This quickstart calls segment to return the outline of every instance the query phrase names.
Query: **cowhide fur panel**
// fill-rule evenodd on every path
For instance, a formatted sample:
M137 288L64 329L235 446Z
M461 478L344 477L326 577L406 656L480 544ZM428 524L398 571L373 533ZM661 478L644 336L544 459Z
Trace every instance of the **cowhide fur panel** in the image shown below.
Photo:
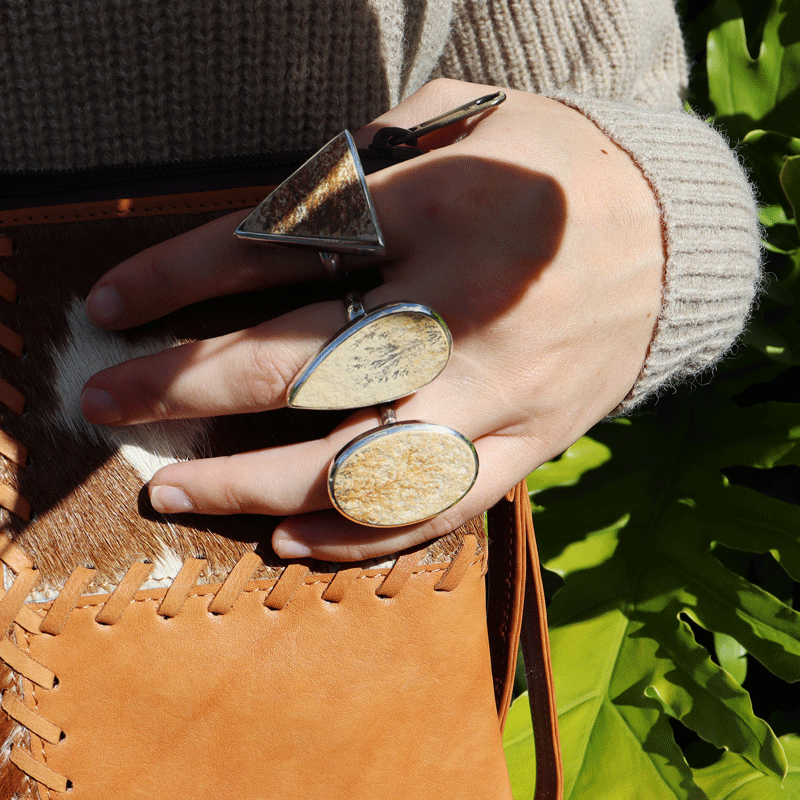
M155 565L150 586L167 585L187 557L202 556L209 562L202 581L219 582L245 552L256 548L265 563L257 577L276 577L282 567L269 546L275 519L256 516L213 517L194 515L167 518L152 511L144 486L157 468L173 460L239 452L257 446L268 447L325 435L342 416L293 410L120 428L92 426L83 419L78 404L83 382L101 368L190 339L210 337L252 325L293 308L331 296L331 289L325 280L297 287L285 287L208 301L132 331L110 333L95 329L84 315L83 298L104 271L144 248L207 221L214 215L189 214L150 218L127 218L7 229L16 242L14 256L0 259L0 269L19 285L18 303L0 302L0 320L22 336L27 352L20 358L6 352L0 353L0 375L26 397L26 412L21 416L3 408L0 424L7 433L28 447L29 463L21 468L0 456L0 480L20 492L32 504L33 516L29 523L0 508L1 529L21 546L38 566L43 578L33 599L50 599L77 566L95 566L96 579L86 592L111 591L133 560L149 560ZM446 560L458 545L459 537L447 537L430 548L426 561ZM317 564L315 570L327 572L339 568L335 565Z

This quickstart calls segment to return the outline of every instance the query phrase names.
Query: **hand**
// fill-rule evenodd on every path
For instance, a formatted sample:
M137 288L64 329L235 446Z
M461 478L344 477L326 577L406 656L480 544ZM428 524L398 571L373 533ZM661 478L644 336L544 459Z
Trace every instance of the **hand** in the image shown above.
M151 503L160 512L287 514L273 534L273 547L281 557L312 556L329 560L354 560L391 553L446 533L485 510L536 467L564 450L623 401L640 373L660 308L664 257L659 212L651 189L631 158L577 111L549 99L510 90L505 104L475 120L434 134L436 149L370 176L368 181L389 252L380 264L385 282L365 296L366 308L397 300L415 300L438 310L453 332L454 352L449 366L434 382L396 405L398 419L420 419L452 426L474 441L482 464L476 485L462 501L431 521L403 528L375 529L352 524L331 510L324 484L328 464L341 446L378 423L374 408L357 411L325 439L229 457L172 464L158 471L149 484ZM90 378L81 405L89 422L114 425L275 409L285 404L286 387L302 366L345 321L341 302L328 302L304 308L245 331L176 348L110 368ZM96 284L86 303L94 323L114 330L134 326L205 298L321 276L317 254L254 245L234 239L232 232L244 216L240 211L152 248L113 268ZM367 146L378 126L408 127L488 92L491 88L444 80L431 83L356 135L359 146Z

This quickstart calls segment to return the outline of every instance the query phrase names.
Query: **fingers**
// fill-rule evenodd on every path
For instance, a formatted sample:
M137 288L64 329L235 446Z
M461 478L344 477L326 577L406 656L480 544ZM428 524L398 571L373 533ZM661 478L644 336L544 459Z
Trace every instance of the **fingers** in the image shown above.
M316 254L297 250L257 245L234 238L233 232L248 212L241 211L220 218L185 234L145 250L106 273L93 288L86 301L87 314L95 325L115 330L136 326L207 298L319 277L323 274ZM378 128L388 125L410 127L489 91L491 87L440 80L432 82L406 101L359 132L355 137L361 146L367 146ZM392 252L394 240L401 244L408 239L407 215L400 212L401 203L411 211L419 206L418 186L407 185L405 197L387 198L379 212L382 225L388 229L387 246ZM465 126L454 125L425 139L425 148L439 147L454 141L464 133ZM390 186L401 164L387 170L390 174L370 177L370 185Z
M176 464L163 468L152 479L149 486L151 502L160 513L195 513L218 514L250 513L291 516L281 522L273 533L273 547L278 556L284 558L312 557L332 561L353 561L385 555L416 545L449 532L489 507L526 474L522 461L514 451L519 449L510 438L490 436L476 442L481 468L477 481L465 498L440 516L418 525L395 528L372 528L353 523L332 510L326 487L328 466L338 444L344 444L360 429L368 429L376 420L363 413L356 423L329 440L321 440L226 458Z
M378 419L374 410L368 409L356 414L327 438L263 450L258 450L234 456L176 463L163 468L154 475L148 486L151 502L156 510L162 513L197 513L217 515L245 513L279 515L306 512L330 507L326 486L327 468L335 453L356 435L376 426Z
M161 469L149 483L151 503L160 513L180 513L225 514L246 513L294 516L283 521L276 530L273 545L278 555L285 558L310 556L338 561L369 558L412 546L448 532L484 510L527 473L532 458L546 460L548 453L531 453L530 443L518 437L478 433L496 422L480 423L471 403L464 403L460 409L451 400L448 412L437 412L435 404L428 415L418 413L422 404L406 403L398 411L399 419L420 418L449 425L475 439L481 467L476 483L464 499L433 520L417 525L400 528L371 528L352 523L331 510L327 489L327 470L336 453L358 435L378 426L376 409L364 409L356 413L327 438L229 457L177 463Z
M272 539L273 549L281 558L296 558L309 557L331 561L356 561L383 556L416 546L450 532L492 506L514 485L526 476L525 455L517 442L505 436L486 436L475 443L480 458L480 470L475 485L462 500L439 516L417 525L394 528L371 528L359 525L343 517L334 511L324 511L291 516L283 520L275 529Z
M87 314L95 325L112 329L121 329L136 326L207 298L319 277L323 275L318 256L314 253L271 247L260 247L238 240L232 233L248 212L239 212L220 218L187 233L150 248L123 262L105 274L92 290L86 301Z
M95 424L119 425L140 423L166 419L192 418L269 410L284 406L288 386L305 363L346 322L341 302L333 301L302 308L249 330L171 348L157 354L138 358L97 373L89 380L82 393L81 406L86 419Z
M251 329L167 349L159 353L134 359L99 372L90 378L82 392L81 407L85 418L94 424L129 425L168 419L194 418L271 410L285 405L287 388L302 368L346 322L344 305L337 300L301 308ZM441 382L444 376L457 377L460 352L449 368L431 387L431 402L446 408L449 381ZM385 284L366 294L365 303L370 308L399 298L402 290L392 284ZM463 386L457 382L452 391L463 392Z

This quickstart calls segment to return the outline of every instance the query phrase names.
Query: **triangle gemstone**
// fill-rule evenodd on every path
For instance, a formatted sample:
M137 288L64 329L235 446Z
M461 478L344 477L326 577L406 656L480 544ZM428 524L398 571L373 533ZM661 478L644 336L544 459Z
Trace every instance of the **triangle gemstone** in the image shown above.
M384 253L384 243L365 180L355 144L349 131L345 131L327 144L277 188L241 223L235 234L241 238L280 244L315 247L323 251L346 253Z

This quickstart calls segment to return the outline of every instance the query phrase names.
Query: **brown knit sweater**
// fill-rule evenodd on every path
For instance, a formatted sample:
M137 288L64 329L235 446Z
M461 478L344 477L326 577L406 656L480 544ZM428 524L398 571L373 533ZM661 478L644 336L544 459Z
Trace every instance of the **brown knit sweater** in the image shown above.
M659 388L718 361L743 328L758 280L759 234L753 196L738 163L723 140L705 124L681 110L686 81L686 65L678 23L670 0L303 0L170 0L1 0L0 5L0 170L9 171L181 160L318 146L347 126L354 130L406 97L433 76L445 76L548 94L582 111L634 158L654 188L663 214L667 259L663 310L644 370L626 403L628 409Z

